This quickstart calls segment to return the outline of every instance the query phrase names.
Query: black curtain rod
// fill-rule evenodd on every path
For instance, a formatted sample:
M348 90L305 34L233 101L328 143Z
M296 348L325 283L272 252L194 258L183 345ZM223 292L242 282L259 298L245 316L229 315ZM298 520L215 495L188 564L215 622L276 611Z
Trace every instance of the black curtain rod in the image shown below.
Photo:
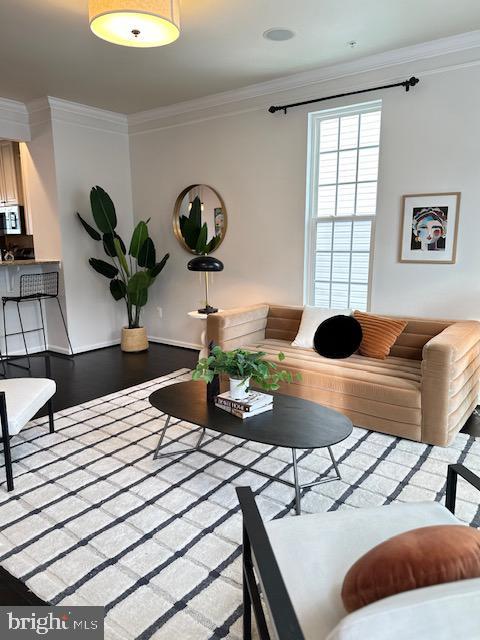
M397 87L404 87L407 93L410 88L415 86L420 80L416 77L413 76L405 81L381 86L334 95L326 97L279 106L270 106L268 111L273 114L278 111L282 111L286 114L288 109L300 106L302 106L318 102L354 95Z

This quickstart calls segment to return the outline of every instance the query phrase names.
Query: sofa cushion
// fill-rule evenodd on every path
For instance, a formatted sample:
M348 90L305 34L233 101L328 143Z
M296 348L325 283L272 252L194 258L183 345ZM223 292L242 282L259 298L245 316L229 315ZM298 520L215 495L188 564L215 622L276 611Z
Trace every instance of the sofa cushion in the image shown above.
M334 512L279 519L266 523L266 529L283 578L306 640L324 640L328 634L346 614L341 597L341 587L346 573L353 563L370 549L390 537L417 527L441 524L458 524L458 520L439 503L398 504L364 509L344 509Z
M421 527L405 532L381 543L366 553L350 568L345 577L342 589L342 600L347 611L351 612L378 600L406 591L438 584L473 578L480 578L480 532L473 528L462 526L440 526Z
M344 617L327 637L317 636L317 640L451 640L456 638L460 640L478 640L480 624L480 578L432 586L402 593L383 599Z
M342 315L338 315L327 319L322 322L317 329L314 336L314 347L316 352L320 355L330 359L343 359L349 357L358 350L362 339L362 330L359 322L351 316Z
M388 356L392 347L401 333L407 325L406 321L355 311L354 316L359 322L362 328L363 338L359 350L360 354L369 357L384 359Z
M8 428L10 435L16 435L28 422L47 402L55 393L56 389L56 385L54 381L50 379L34 378L15 378L0 380L0 392L5 392L7 409L8 423Z
M351 315L351 310L347 309L341 310L320 308L320 307L305 306L302 315L299 330L292 344L293 347L314 349L314 336L317 329L322 322L327 319L339 315Z

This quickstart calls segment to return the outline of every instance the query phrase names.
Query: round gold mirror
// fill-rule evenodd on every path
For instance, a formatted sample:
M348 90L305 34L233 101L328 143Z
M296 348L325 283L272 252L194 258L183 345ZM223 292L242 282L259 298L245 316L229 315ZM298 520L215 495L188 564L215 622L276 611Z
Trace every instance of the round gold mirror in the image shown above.
M216 190L205 184L196 184L188 187L182 191L176 200L173 217L173 227L175 235L180 244L189 252L196 255L206 255L211 253L219 247L225 237L227 226L227 213L224 202Z

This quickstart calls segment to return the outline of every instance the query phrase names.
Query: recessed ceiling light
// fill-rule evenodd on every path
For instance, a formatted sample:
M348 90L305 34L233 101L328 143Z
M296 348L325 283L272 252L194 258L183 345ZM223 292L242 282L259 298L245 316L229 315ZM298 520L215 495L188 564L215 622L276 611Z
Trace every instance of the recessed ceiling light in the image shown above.
M264 38L269 40L278 42L285 41L291 39L295 36L294 32L288 29L284 28L271 28L264 32L263 35Z

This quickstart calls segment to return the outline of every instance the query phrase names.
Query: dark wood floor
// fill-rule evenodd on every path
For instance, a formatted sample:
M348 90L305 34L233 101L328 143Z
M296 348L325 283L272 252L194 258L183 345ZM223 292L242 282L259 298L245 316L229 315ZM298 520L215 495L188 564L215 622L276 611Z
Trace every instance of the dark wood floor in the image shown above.
M182 367L193 368L198 358L198 351L163 345L151 344L148 352L137 354L127 354L122 352L119 347L112 347L76 355L72 360L51 354L52 376L57 383L57 392L55 396L55 410L60 410L123 389L166 374ZM39 603L38 599L21 583L0 567L0 606L10 605L33 605ZM475 414L469 420L462 431L480 438L480 417ZM44 376L44 359L40 357L32 358L32 376ZM9 365L8 370L8 377L21 377L26 375L25 371Z
M57 392L55 396L55 410L61 410L122 389L130 387L166 374L183 367L192 368L198 359L198 351L157 344L151 344L148 352L133 354L123 353L119 347L112 347L80 354L71 359L50 354L52 375L57 384ZM26 606L42 604L40 600L26 588L24 584L0 567L0 606L22 605ZM44 357L39 356L31 359L33 377L45 376ZM24 377L28 374L22 369L9 365L7 373L8 377ZM42 410L38 415L43 415L47 410Z
M79 354L72 358L60 357L55 354L50 354L52 377L57 382L57 392L55 396L55 410L61 410L141 383L166 374L183 367L192 368L198 359L198 351L176 347L152 343L148 351L140 353L123 353L119 347L111 347ZM31 358L32 368L32 375L36 377L45 375L45 364L43 356ZM23 377L28 374L23 369L9 365L7 377ZM26 360L22 359L17 362L23 365Z

